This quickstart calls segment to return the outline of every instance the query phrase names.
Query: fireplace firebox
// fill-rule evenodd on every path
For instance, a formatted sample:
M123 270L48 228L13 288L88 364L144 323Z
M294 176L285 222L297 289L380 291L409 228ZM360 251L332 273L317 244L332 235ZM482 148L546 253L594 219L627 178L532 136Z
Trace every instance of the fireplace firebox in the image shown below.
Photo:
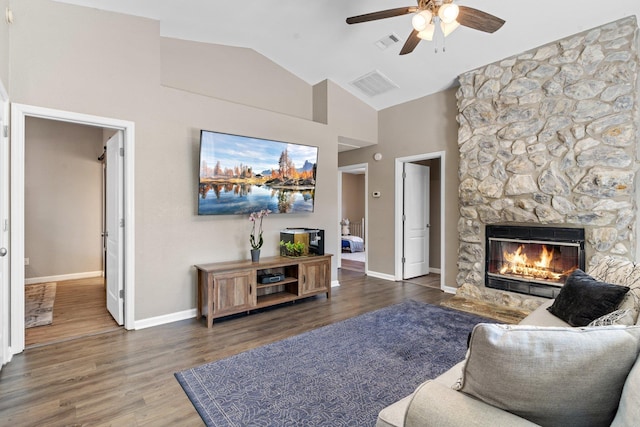
M556 298L568 275L577 268L585 270L584 237L584 229L574 228L498 225L486 225L485 266L485 283L487 287L497 289L550 298Z

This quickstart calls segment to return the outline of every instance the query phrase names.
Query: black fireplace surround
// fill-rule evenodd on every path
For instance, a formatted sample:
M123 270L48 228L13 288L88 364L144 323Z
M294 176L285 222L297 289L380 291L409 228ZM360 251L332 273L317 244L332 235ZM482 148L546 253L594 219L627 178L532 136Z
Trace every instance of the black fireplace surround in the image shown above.
M485 285L490 288L549 298L556 298L567 276L577 268L585 270L585 233L583 228L501 225L486 225L485 260ZM516 267L515 260L520 261Z

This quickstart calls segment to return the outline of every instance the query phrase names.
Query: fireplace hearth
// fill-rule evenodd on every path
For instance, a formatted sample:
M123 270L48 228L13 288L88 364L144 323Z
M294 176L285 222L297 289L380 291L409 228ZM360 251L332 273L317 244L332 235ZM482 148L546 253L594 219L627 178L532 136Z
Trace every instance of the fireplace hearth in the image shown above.
M578 268L585 270L585 257L584 252L585 234L584 229L578 228L499 225L486 225L485 263L485 285L490 288L555 299L569 274Z

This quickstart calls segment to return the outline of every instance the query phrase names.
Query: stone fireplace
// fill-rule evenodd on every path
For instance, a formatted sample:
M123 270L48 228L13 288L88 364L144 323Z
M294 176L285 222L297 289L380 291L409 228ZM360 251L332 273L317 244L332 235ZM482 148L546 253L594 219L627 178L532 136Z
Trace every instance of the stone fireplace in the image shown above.
M459 113L459 204L460 208L458 269L457 282L459 289L475 288L474 294L493 293L485 284L496 272L486 272L491 265L486 255L490 245L485 232L486 227L509 225L583 229L584 238L581 269L586 269L605 255L634 260L635 254L636 226L636 201L635 183L638 166L638 82L637 23L635 17L629 17L540 47L460 75L460 87L457 93ZM530 306L520 297L508 296L517 305ZM554 292L532 292L534 296L554 297ZM569 251L564 246L554 250ZM515 289L501 289L509 293Z

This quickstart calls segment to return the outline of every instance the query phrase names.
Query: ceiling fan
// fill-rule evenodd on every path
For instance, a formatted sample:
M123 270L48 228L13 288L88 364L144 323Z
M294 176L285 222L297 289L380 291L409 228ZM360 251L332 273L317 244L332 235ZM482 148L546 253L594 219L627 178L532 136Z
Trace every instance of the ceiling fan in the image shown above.
M445 37L461 25L484 32L492 33L500 29L505 22L504 20L488 13L469 7L455 5L452 0L418 0L418 6L409 6L374 12L347 18L346 23L351 24L361 23L414 13L412 23L413 29L401 50L399 55L404 55L412 52L421 40L432 40L438 25Z

